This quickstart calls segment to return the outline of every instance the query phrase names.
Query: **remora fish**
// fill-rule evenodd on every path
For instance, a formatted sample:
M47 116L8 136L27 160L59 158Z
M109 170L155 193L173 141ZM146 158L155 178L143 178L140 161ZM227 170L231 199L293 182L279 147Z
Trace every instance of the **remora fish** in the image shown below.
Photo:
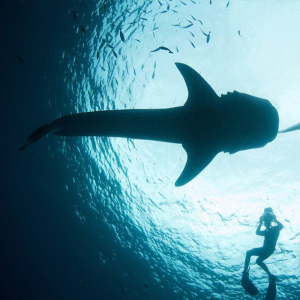
M165 109L143 109L108 111L100 111L80 113L64 116L55 120L50 124L41 126L29 136L27 142L18 150L21 150L50 133L62 136L97 136L118 137L159 141L182 144L187 153L187 160L184 170L176 182L175 186L181 186L187 183L197 176L213 159L220 152L227 152L231 154L244 150L263 147L277 137L279 121L278 113L274 106L267 100L235 91L219 97L208 83L193 68L181 63L175 63L185 80L188 90L188 98L184 106Z

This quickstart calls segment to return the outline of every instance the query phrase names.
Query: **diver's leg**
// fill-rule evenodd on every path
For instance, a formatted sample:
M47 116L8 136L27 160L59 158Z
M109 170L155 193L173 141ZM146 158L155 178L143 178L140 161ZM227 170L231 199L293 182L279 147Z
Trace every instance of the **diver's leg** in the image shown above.
M273 276L270 272L268 268L264 262L262 262L274 253L272 252L267 252L262 254L257 258L256 262L268 275L269 277Z
M246 252L246 255L244 269L242 276L241 283L242 287L251 295L254 295L258 293L259 292L258 290L253 283L249 278L249 273L248 269L251 257L252 256L260 256L258 255L262 252L261 248L255 248Z
M262 252L262 248L253 248L255 249L248 250L246 253L244 268L244 272L247 272L248 271L249 263L250 265L251 256L259 256Z

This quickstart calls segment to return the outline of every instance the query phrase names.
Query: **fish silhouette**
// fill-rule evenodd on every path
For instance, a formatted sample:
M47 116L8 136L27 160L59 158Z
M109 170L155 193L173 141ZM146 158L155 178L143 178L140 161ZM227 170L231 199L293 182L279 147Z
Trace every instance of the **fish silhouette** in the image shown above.
M184 169L174 185L181 186L189 182L205 169L217 154L221 152L226 152L233 154L239 151L263 147L277 137L279 122L278 113L274 106L267 100L235 91L219 97L208 83L193 68L181 63L175 63L181 73L188 88L188 98L184 106L164 109L140 109L109 111L99 111L73 114L61 117L49 124L41 126L29 136L27 142L18 150L21 150L50 133L62 136L96 136L117 137L150 140L181 144L187 153L187 161Z
M124 41L125 43L125 38L123 32L122 33L122 28L120 28L120 32L118 33L120 33L120 37L123 43Z
M169 53L173 54L173 52L168 48L163 46L159 46L161 47L154 49L156 50L149 51L152 52L156 52L160 50L164 50L169 52Z
M206 41L208 44L210 40L210 36L211 32L209 30L209 32L207 35L204 31L203 33L203 29L202 32L206 37Z

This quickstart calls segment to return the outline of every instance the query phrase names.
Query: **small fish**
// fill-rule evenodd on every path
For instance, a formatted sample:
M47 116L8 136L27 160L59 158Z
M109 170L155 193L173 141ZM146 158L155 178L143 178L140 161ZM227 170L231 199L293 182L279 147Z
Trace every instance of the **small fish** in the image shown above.
M163 10L165 11L159 12L162 14L167 13L167 10Z
M176 10L172 9L171 9L174 13L178 13Z
M148 21L148 19L141 17L139 18L146 21Z
M24 61L22 57L19 56L17 57L20 62L24 63Z
M102 41L97 51L96 56L98 60L99 56L99 55L102 48L106 42L105 38L104 40L103 38Z
M160 47L154 50L150 51L151 52L156 52L160 50L164 50L169 51L169 53L173 54L173 52L169 49L163 46L160 46Z
M120 37L123 42L125 42L125 38L123 32L122 33L122 28L120 28Z
M106 69L101 66L99 67L104 71L106 71Z
M190 0L192 3L197 4L195 1L191 0Z
M86 283L81 280L80 279L81 286L85 289L89 288L88 287L87 283Z
M102 41L100 47L101 48L102 48L106 42L107 41L103 38L102 37Z
M157 28L155 23L153 30L153 31L159 29L159 28L158 26Z
M202 25L203 25L203 22L201 20L197 19L198 22Z
M112 49L112 52L116 58L118 57L115 51Z
M144 284L143 284L145 289L148 289L149 287L149 285L148 284L144 282Z
M138 39L134 39L138 42L142 42Z
M158 0L158 1L161 7L163 4L159 1L161 0Z
M168 12L170 9L170 5L168 3L167 8Z
M73 18L75 22L77 18L76 12L73 11Z
M210 5L212 5L212 0L210 0Z
M119 287L122 289L123 293L126 293L126 289L123 285L119 283Z
M195 36L190 30L189 32L194 38Z
M189 40L192 46L195 48L195 47L194 43Z
M180 27L180 24L172 24L172 26Z
M180 2L186 6L187 4L185 2L181 1Z
M238 29L238 33L241 38L241 36L240 29L239 31Z
M188 28L194 25L193 24L193 23L190 24L185 26L181 26L181 28Z
M211 32L209 30L209 34L208 34L206 42L209 43L210 39L210 34Z
M201 30L203 34L207 37L206 42L209 43L210 39L210 32L211 34L210 30L208 34L205 33Z
M179 52L179 50L177 46L176 45L176 50L178 54Z
M97 257L99 259L103 258L103 254L99 251L98 250Z
M106 6L104 3L104 6L103 4L101 8L99 5L99 15L101 15L101 9L103 8L104 13L106 10Z
M85 33L86 33L86 29L81 25L79 27L82 32Z
M229 0L226 6L227 9L228 7L230 3L230 2Z
M108 47L112 49L114 48L112 45L108 44L107 45Z

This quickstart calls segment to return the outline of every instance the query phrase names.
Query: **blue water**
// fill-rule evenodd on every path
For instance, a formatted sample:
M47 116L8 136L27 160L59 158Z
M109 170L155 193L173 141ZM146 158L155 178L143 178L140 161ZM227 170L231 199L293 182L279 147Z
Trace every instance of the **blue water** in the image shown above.
M34 129L60 116L72 113L106 109L161 108L184 105L188 92L174 61L186 63L202 74L219 95L236 90L269 99L280 113L280 129L299 122L299 94L300 4L296 1L282 2L266 1L216 1L155 1L2 1L0 5L2 34L0 52L1 83L1 149L0 254L0 299L251 299L240 286L245 251L262 245L262 238L255 236L257 222L265 207L271 206L284 226L274 255L266 261L272 272L278 276L278 299L299 299L300 241L299 202L300 166L298 155L300 144L299 132L283 135L264 148L231 155L222 153L192 182L181 188L175 188L174 184L185 164L186 154L180 145L115 138L69 138L49 136L20 153L16 151ZM267 277L254 263L251 267L251 277L261 292L255 299L263 299L268 284ZM165 51L149 52L161 46L167 46L174 54ZM211 33L209 44L202 32ZM120 27L125 37L125 42L120 41Z

